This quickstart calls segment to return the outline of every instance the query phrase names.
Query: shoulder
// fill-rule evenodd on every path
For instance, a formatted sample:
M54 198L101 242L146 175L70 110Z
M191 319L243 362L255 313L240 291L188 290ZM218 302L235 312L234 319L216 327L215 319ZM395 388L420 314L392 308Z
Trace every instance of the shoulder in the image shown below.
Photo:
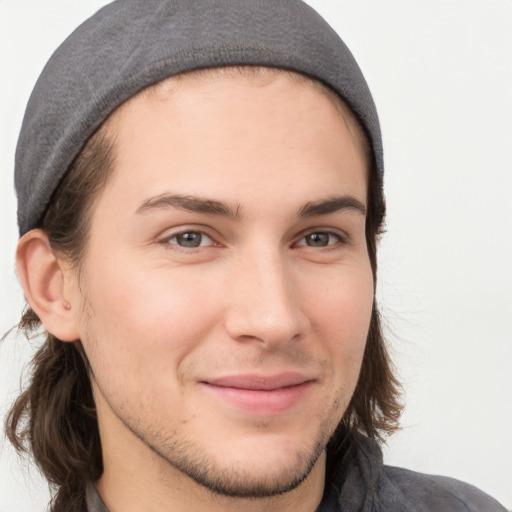
M326 491L322 511L367 512L507 512L505 508L494 499L473 486L452 478L424 474L401 468L384 465L380 446L376 441L361 435L353 436L343 453L331 453L330 465L327 473L329 477L329 487Z
M453 512L506 512L505 508L492 498L472 485L447 477L424 474L397 467L383 466L383 477L380 488L379 497L384 501L391 499L395 502L399 495L404 505L410 505L410 509L407 507L402 510Z

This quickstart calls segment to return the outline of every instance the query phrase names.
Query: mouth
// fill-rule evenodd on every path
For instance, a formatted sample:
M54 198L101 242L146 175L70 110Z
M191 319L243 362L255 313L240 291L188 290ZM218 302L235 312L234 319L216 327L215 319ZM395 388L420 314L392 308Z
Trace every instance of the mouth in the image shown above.
M286 372L267 376L254 374L226 376L199 382L206 390L228 405L245 412L257 415L272 416L281 414L293 408L299 404L313 384L315 379L303 374L295 372Z

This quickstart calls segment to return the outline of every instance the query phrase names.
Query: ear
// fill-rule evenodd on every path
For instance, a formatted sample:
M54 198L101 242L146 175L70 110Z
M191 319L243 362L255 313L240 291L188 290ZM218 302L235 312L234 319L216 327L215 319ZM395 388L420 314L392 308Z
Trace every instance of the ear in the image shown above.
M76 341L79 337L76 311L78 304L73 309L70 299L71 292L65 281L72 279L72 271L64 267L64 263L55 256L50 246L48 238L45 232L39 229L28 231L19 241L16 256L16 264L17 272L21 282L27 302L40 319L47 331L62 341Z

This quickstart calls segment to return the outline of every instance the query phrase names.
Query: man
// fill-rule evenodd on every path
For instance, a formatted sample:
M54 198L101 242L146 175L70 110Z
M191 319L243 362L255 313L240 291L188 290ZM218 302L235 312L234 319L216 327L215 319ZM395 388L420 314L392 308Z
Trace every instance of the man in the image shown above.
M204 2L120 1L109 6L76 31L51 60L33 93L20 138L17 163L20 239L17 256L18 270L29 306L21 327L43 324L49 337L37 357L32 384L11 411L9 437L21 447L20 418L29 418L28 441L40 468L57 487L55 510L304 510L409 510L420 505L426 510L466 510L465 506L501 511L497 503L466 484L383 467L376 440L395 429L401 406L381 335L374 295L376 272L375 246L384 215L382 192L383 163L378 118L363 76L345 46L314 12L298 2Z

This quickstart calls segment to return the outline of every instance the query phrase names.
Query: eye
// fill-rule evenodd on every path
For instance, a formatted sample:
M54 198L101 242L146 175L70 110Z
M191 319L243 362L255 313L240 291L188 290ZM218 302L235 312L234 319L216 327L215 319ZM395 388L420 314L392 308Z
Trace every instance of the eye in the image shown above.
M170 237L165 240L166 243L173 244L183 248L195 248L202 247L214 244L213 240L209 236L202 232L196 231L186 231L174 235Z
M343 238L339 234L331 232L320 231L318 232L313 232L306 235L301 239L300 239L296 245L300 246L319 247L325 247L333 245L338 243L343 242Z

